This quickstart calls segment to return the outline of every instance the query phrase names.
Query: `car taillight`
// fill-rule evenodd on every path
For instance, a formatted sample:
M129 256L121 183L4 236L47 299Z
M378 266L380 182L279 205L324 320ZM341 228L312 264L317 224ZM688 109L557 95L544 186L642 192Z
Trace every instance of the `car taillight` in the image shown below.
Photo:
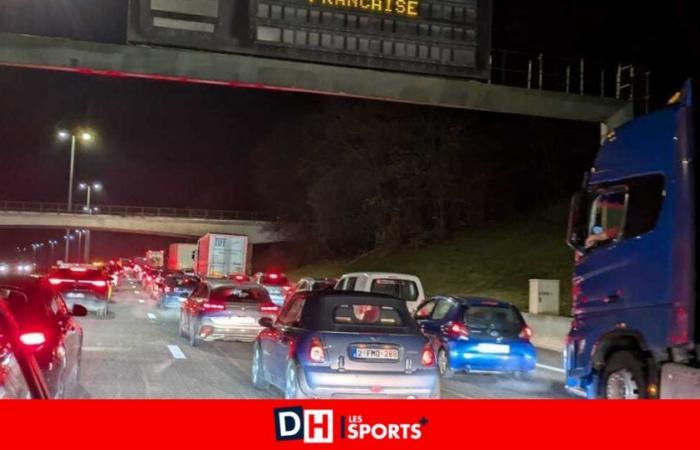
M456 338L465 338L469 336L469 331L468 327L464 324L460 322L452 322L446 325L446 332L449 337Z
M49 278L49 283L52 285L59 285L62 281L61 279L53 278Z
M234 280L239 282L247 280L246 279L246 277L242 275L236 275L235 277L234 275Z
M521 339L530 340L533 334L532 329L527 326L525 326L521 331L518 336Z
M278 314L279 312L279 307L273 304L269 304L271 305L260 305L258 310L262 313L267 314Z
M290 291L291 287L289 286L283 286L283 290L286 292Z
M98 287L105 287L107 284L107 282L102 280L96 280L91 282L92 285Z
M312 362L317 363L321 363L325 362L326 357L325 356L325 351L321 342L316 336L311 341L309 352L309 357Z
M206 310L223 310L225 309L225 305L220 303L205 302L203 303L202 304L202 308Z
M43 333L39 332L30 332L21 334L19 338L21 342L25 345L30 346L39 346L45 343L45 337Z
M432 347L427 343L423 348L421 355L421 364L425 367L430 367L434 365L435 361L435 356Z

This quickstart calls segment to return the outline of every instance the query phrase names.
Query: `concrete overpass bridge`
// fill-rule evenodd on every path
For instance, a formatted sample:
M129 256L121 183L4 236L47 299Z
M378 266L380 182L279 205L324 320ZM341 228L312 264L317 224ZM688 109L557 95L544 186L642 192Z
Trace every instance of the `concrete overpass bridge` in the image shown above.
M155 207L141 207L108 205L100 206L98 213L86 214L77 207L69 212L66 204L58 203L0 201L0 228L35 228L78 229L82 228L94 230L188 238L199 237L207 233L216 233L248 235L251 244L264 244L284 241L284 237L273 229L273 222L253 212Z

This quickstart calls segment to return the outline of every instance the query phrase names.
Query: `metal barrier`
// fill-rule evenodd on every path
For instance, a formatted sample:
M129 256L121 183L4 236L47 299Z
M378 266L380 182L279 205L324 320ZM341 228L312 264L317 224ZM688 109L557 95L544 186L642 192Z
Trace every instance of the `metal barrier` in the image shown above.
M636 110L641 113L649 113L650 85L651 73L643 68L628 64L612 64L582 59L556 57L512 51L492 49L490 57L491 74L488 83L533 89L563 92L573 94L606 97L634 101Z
M270 218L257 212L251 211L238 211L158 207L143 207L116 205L99 205L96 214L101 214L121 216L158 217L186 218L220 220L270 220ZM69 212L67 203L18 201L0 201L0 211L25 212L88 214L81 205L74 205Z

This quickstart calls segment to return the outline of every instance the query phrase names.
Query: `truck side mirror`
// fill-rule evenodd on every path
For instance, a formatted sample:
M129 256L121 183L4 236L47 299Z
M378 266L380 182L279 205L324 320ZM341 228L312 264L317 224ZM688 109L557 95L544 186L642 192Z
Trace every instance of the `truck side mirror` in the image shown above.
M585 242L587 235L587 218L586 191L582 189L576 192L571 199L569 216L567 229L566 242L573 250L581 250L585 248Z

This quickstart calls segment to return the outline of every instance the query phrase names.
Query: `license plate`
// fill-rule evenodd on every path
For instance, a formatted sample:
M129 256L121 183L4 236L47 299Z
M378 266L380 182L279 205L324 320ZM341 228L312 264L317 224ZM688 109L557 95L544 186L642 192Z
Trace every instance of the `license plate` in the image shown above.
M368 348L353 348L353 356L355 359L378 360L399 360L399 353L397 349L390 349Z
M220 317L218 318L212 318L213 322L218 325L255 325L255 319L251 317Z
M75 293L69 292L71 293L67 293L66 296L72 298L85 298L85 294L81 293Z
M510 346L502 344L481 343L476 346L477 351L481 353L498 354L510 354Z

